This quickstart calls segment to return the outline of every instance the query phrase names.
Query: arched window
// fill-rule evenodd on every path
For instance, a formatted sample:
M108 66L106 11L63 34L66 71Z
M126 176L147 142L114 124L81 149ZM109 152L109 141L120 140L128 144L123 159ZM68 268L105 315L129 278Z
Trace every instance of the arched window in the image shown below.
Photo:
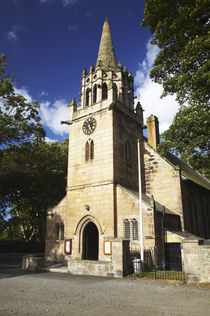
M62 240L64 240L64 224L62 223L56 223L55 226L55 231L56 239L57 241Z
M132 221L132 234L133 240L138 240L138 223L136 219L135 219L133 220Z
M97 85L95 84L93 88L93 103L96 103L97 101Z
M124 222L124 234L125 238L129 239L132 241L130 242L137 240L138 240L138 222L135 218L133 219L125 219ZM132 235L131 232L131 224L132 226Z
M90 159L93 160L94 158L94 144L93 140L91 140L90 145Z
M131 160L131 153L130 144L128 140L125 144L125 155L126 161L130 162Z
M60 235L61 240L64 240L64 224L61 224L60 228L61 232L61 237Z
M107 99L108 95L108 93L107 84L105 83L103 83L102 88L102 100Z
M113 100L117 100L117 92L118 94L117 87L117 86L114 82L113 84Z
M89 106L90 99L89 96L90 90L91 89L87 88L86 93L86 106Z
M59 224L56 224L55 227L56 240L59 240Z
M86 142L85 147L85 161L93 160L94 158L94 144L93 140L90 140Z
M125 220L124 223L124 232L125 238L130 239L130 222L127 220Z
M85 161L88 161L89 159L89 142L87 141L85 145Z

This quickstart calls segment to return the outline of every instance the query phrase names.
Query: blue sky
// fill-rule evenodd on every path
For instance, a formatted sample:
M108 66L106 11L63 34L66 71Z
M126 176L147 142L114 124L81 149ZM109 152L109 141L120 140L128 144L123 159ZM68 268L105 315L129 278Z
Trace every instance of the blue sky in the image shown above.
M149 44L151 36L147 28L143 28L140 24L143 17L144 0L108 0L104 1L98 0L0 0L0 53L5 53L7 57L8 70L15 73L15 86L17 93L23 94L29 101L38 100L41 106L40 111L43 125L47 132L47 138L61 140L68 136L68 126L60 125L60 121L68 119L68 110L67 105L73 97L79 98L80 82L82 70L96 63L103 23L107 16L109 20L117 59L133 74L135 81L135 93L143 106L145 118L151 114L157 115L160 122L160 131L165 130L169 126L178 107L174 97L168 97L160 100L162 87L152 82L149 78L149 72L159 48Z

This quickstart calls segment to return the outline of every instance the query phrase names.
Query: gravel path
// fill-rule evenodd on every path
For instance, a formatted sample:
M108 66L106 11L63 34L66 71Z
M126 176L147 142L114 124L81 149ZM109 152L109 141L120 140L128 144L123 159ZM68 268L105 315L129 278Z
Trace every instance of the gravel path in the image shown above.
M36 273L28 273L24 274L20 269L18 265L11 265L0 264L0 315L103 315L165 315L210 315L210 288L204 288L174 284L169 284L163 281L127 279L117 279L83 276L75 276L68 274L54 273L50 272Z

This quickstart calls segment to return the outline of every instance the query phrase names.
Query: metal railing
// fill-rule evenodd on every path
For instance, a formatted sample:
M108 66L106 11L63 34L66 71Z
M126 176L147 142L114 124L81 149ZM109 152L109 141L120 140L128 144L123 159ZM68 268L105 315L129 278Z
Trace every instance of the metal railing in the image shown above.
M154 267L149 270L150 269L143 269L135 274L135 276L142 278L157 279L158 279L177 280L185 282L186 279L184 271L168 270L161 270L161 267L155 266Z
M177 265L173 264L173 269L168 270L163 268L162 264L161 266L154 265L150 266L146 264L143 264L141 263L138 268L136 265L134 271L135 271L134 276L141 278L158 279L173 280L177 280L185 282L186 279L184 271L180 270L180 265L176 266Z

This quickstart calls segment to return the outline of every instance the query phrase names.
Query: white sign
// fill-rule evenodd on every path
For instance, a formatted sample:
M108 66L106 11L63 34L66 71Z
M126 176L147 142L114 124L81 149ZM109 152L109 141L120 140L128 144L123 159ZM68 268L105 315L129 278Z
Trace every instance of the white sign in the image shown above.
M107 254L112 254L112 246L111 241L105 240L104 243L104 254L109 255Z

